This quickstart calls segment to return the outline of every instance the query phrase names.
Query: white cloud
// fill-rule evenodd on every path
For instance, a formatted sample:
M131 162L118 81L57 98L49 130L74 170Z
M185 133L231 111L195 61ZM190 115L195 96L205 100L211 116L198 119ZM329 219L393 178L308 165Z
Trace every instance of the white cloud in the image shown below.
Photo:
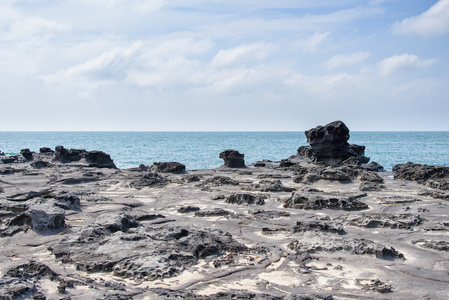
M363 61L370 56L370 52L356 52L346 55L338 55L334 56L327 61L325 62L325 66L329 69L334 69L358 63L362 61Z
M162 8L165 4L165 0L97 0L93 1L89 0L72 0L72 2L88 6L103 7L107 9L122 8L131 9L136 12L146 13L150 12L154 12Z
M329 41L329 38L330 32L326 32L322 33L316 32L310 37L304 40L299 41L298 43L300 48L301 48L306 52L315 52L319 50L325 43Z
M225 50L221 50L216 54L211 63L211 66L219 67L224 66L244 64L250 63L254 61L260 61L265 59L269 54L273 53L277 50L276 46L264 42L256 43L241 45L232 49Z
M401 21L394 22L392 29L394 34L401 35L417 35L425 37L441 35L445 34L449 32L449 0L440 0L435 4L428 10L420 15L407 18Z
M405 54L400 55L396 55L382 60L379 64L379 71L381 76L387 76L391 75L396 72L410 69L414 69L425 68L431 66L437 62L437 59L428 59L424 60L415 55Z

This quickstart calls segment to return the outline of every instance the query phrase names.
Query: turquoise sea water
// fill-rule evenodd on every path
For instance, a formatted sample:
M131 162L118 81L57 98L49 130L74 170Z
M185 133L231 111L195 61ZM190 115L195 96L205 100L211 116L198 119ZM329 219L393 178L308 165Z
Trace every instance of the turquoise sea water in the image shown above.
M219 166L224 162L217 157L221 151L228 149L235 149L245 154L245 162L249 164L263 159L280 160L295 154L298 147L307 144L304 132L0 132L0 150L8 154L18 154L22 148L26 148L38 152L40 147L48 147L53 148L58 145L62 145L67 148L73 148L91 150L101 150L111 155L118 168L136 167L140 164L150 165L154 162L165 161L175 161L185 164L188 169L214 168ZM351 132L350 144L366 145L365 154L389 170L393 165L409 161L423 164L449 166L449 132Z

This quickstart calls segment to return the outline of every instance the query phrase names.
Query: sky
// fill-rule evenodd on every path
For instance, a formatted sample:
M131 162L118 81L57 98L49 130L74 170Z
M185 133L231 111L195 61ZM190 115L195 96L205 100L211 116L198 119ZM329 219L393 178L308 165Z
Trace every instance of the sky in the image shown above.
M301 131L341 119L352 131L418 131L449 130L449 0L219 0L0 0L0 131Z

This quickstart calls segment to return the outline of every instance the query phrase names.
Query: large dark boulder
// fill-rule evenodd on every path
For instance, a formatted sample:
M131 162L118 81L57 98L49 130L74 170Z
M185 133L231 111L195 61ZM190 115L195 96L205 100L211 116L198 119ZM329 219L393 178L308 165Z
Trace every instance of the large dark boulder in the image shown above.
M183 164L176 162L154 162L152 166L150 168L150 172L154 172L155 173L159 172L164 173L172 173L179 174L186 173L186 166Z
M370 159L364 156L365 146L351 145L347 142L350 136L348 127L341 121L335 121L323 126L318 126L304 132L307 138L307 142L310 144L313 156L317 161L321 161L329 165L336 166L341 164L341 162L351 157L355 157L359 159L361 163L367 163ZM307 149L303 148L301 152L309 154L307 153Z
M22 149L20 153L27 161L29 161L33 160L33 152L29 151L31 150L27 148L28 149Z
M237 151L235 150L229 149L224 151L219 154L219 158L220 158L224 160L224 166L232 168L245 168L246 166L244 160L244 154Z
M66 149L62 146L56 146L55 149L55 153L54 160L57 161L65 163L77 161L81 160L81 154L86 151L85 150L79 149Z
M83 153L82 152L82 157L85 158L90 167L105 168L110 168L115 169L117 168L110 156L111 155L104 153L106 152L100 151L95 150L93 151L87 151Z

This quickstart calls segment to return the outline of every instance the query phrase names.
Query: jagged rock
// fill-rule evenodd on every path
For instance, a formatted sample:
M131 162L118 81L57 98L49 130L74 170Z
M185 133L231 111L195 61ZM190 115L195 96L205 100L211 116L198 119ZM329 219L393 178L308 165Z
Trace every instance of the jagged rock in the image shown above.
M382 203L389 204L402 204L407 203L420 202L421 200L416 198L405 196L391 196L389 197L382 197L378 198Z
M214 208L214 209L206 211L201 211L195 212L195 216L198 217L209 217L222 216L226 216L234 214L231 211L225 210L221 208Z
M30 217L32 222L32 226L33 230L38 232L51 231L61 231L65 229L65 211L57 206L50 202L44 202L38 199L38 201L30 206L27 213Z
M4 152L0 151L0 156L4 156L6 154Z
M183 271L185 267L197 264L199 260L214 255L220 256L228 252L240 253L248 251L247 247L235 241L230 234L219 230L205 229L199 229L195 227L173 227L167 226L156 228L139 226L135 228L122 224L123 220L131 220L130 216L124 217L122 213L118 221L109 221L110 217L99 217L96 222L87 228L78 231L55 242L50 249L57 259L64 262L75 264L78 270L83 270L87 272L112 272L116 276L133 279L148 280L153 280L175 276Z
M293 233L310 231L321 231L340 234L345 234L345 232L344 228L341 223L322 221L298 221L295 227L294 226L292 231Z
M296 189L283 185L280 180L271 181L267 180L261 180L260 182L256 184L252 184L246 187L243 188L246 190L252 191L273 192L291 192L295 190Z
M425 241L425 242L423 245L424 247L434 249L440 251L444 251L449 252L449 242L447 241Z
M376 258L389 260L398 259L404 259L404 255L396 250L392 247L388 247L382 244L370 240L362 239L348 239L344 238L327 236L325 237L317 233L310 232L305 234L303 239L289 244L289 249L297 251L297 254L304 253L313 253L321 251L331 252L346 251L358 255L374 255Z
M383 282L378 279L356 279L356 285L360 286L365 290L372 290L376 292L383 293L388 293L392 292L392 286Z
M368 164L362 164L361 167L369 171L380 172L384 171L384 170L383 166L382 166L376 162L372 161L374 162L372 162Z
M36 160L38 161L35 161L29 164L34 168L37 169L52 167L53 166L51 163L44 161L40 160Z
M436 199L449 200L449 193L447 192L438 191L428 190L423 190L418 193L418 195L423 196L429 196Z
M29 161L33 160L33 152L30 151L30 149L22 149L20 153L27 161Z
M4 164L17 163L22 163L26 162L26 160L22 155L18 154L16 155L5 155L0 157L0 163Z
M41 149L40 147L39 153L42 154L48 155L52 155L56 152L50 148L46 147L42 147Z
M321 174L323 179L328 180L346 181L351 179L351 178L350 174L349 174L342 169L334 168L331 168L323 170L322 174Z
M227 203L242 205L263 205L265 204L265 200L269 197L265 195L244 194L233 194L228 197L225 201Z
M424 221L419 215L405 214L395 215L391 214L371 213L363 213L356 215L348 215L339 217L338 220L342 221L344 225L361 227L368 228L379 228L402 229L409 229L416 226L420 225Z
M363 163L367 163L370 159L364 156L364 147L362 146L355 145L351 147L347 142L349 138L349 130L345 124L341 121L335 121L324 126L318 126L309 130L305 131L307 141L311 146L314 158L329 165L334 166L340 165L341 162L351 157L356 157Z
M297 154L300 156L310 158L314 157L313 156L313 151L311 146L300 146L297 150Z
M84 152L82 156L86 161L89 165L89 167L104 168L108 168L117 169L117 168L110 156L111 155L104 153L106 152L100 151L95 150L93 151L88 151Z
M101 151L93 150L95 151L87 151L83 149L69 149L71 150L66 149L62 146L56 146L55 150L54 161L58 161L64 163L76 162L84 159L89 167L106 168L111 168L115 169L117 168L113 162L109 155Z
M197 186L203 187L208 186L212 187L216 187L226 185L239 185L239 182L230 178L231 177L223 176L215 176L215 177L207 179L202 183L199 185Z
M416 164L409 162L405 164L400 164L393 166L394 179L403 179L408 180L415 181L422 184L426 184L431 187L440 189L449 190L449 167L437 166L432 166Z
M184 206L180 208L176 211L180 213L185 213L196 212L200 210L200 208L196 206Z
M94 222L94 224L107 230L111 233L118 232L116 231L127 232L131 228L139 226L139 223L131 216L127 214L123 213L107 213L99 216Z
M288 217L291 215L290 213L285 211L269 210L270 211L262 210L255 210L253 211L249 211L249 215L250 214L258 218L267 219L271 219L283 217Z
M201 300L260 300L331 300L335 299L330 295L298 294L291 294L287 296L275 296L266 294L254 293L249 292L245 290L228 290L225 292L220 292L215 294L207 295L198 295L188 291L172 290L167 289L163 288L157 288L152 290L156 295L169 299Z
M293 166L297 164L287 159L283 159L283 161L282 159L279 165L280 168L288 168Z
M360 180L365 181L380 183L382 183L385 181L379 175L374 172L364 171L363 170L360 174Z
M186 183L197 182L201 180L202 176L200 175L186 175L182 177L181 182Z
M179 174L186 173L186 169L185 165L182 164L177 162L156 162L150 167L150 171L156 173L156 172L167 173L172 173Z
M139 189L145 187L161 187L165 186L168 182L167 180L156 173L146 173L141 179L137 180L134 181L130 183L130 186Z
M386 188L385 186L376 182L365 181L360 184L359 189L361 191L380 191Z
M167 218L163 215L159 214L141 214L143 215L134 216L134 219L138 221L152 221L158 219L163 219Z
M224 166L232 168L245 168L246 166L244 160L244 154L242 154L235 150L234 150L229 149L224 151L219 154L219 158L220 158L224 160Z
M305 209L321 209L326 208L331 209L354 210L358 210L367 209L368 207L366 204L357 200L358 196L343 196L330 194L322 192L296 191L290 198L285 201L284 206L288 208Z

